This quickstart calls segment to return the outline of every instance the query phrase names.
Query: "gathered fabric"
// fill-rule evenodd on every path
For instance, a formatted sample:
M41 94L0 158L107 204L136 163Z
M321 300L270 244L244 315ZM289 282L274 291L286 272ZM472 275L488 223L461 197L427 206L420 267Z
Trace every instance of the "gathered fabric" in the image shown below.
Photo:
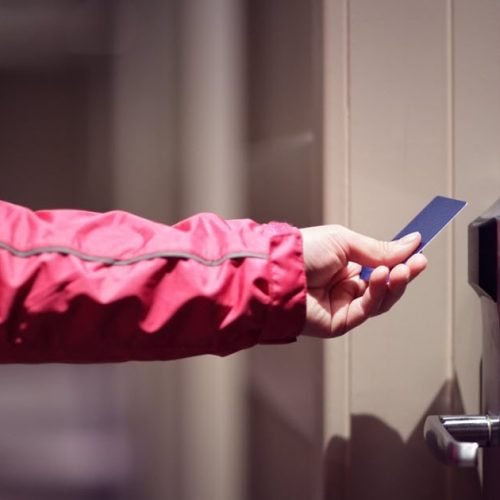
M99 213L77 210L34 210L0 201L0 362L113 362L135 360L165 360L203 354L227 355L259 343L285 343L295 341L305 322L306 284L300 230L286 223L259 224L248 219L225 220L211 213L198 214L171 226L162 224L121 211Z

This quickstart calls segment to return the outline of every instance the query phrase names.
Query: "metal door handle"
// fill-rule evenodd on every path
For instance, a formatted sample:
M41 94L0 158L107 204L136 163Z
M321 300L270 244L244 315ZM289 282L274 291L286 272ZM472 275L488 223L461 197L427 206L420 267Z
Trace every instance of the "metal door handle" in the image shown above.
M477 464L478 447L494 446L500 444L500 415L474 415L441 416L433 415L426 418L424 429L424 436L427 443L438 459L449 465L465 467L471 467Z

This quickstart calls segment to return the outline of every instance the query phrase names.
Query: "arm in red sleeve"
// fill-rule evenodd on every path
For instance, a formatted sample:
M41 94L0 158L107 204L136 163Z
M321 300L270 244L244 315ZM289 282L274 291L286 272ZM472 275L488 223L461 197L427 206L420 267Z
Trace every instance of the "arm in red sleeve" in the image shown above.
M163 360L202 354L226 355L258 343L281 343L294 341L304 325L306 287L300 231L288 224L274 223L261 225L249 220L225 221L212 214L199 214L170 227L119 211L101 214L72 210L34 211L0 201L0 362L102 362L136 360Z

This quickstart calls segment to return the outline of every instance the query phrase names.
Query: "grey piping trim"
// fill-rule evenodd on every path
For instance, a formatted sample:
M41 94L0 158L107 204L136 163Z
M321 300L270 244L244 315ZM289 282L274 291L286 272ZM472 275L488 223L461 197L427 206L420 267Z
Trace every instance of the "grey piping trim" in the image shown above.
M254 252L240 252L228 253L217 259L211 260L186 252L161 251L140 255L132 258L124 259L118 259L111 257L89 255L71 248L55 246L40 247L27 250L19 250L4 242L0 242L0 249L3 249L18 257L26 258L47 253L56 253L66 255L73 255L85 261L93 262L97 262L113 266L124 266L134 264L141 261L150 260L158 258L168 258L189 259L211 267L217 266L228 260L235 259L254 258L267 260L268 256L266 254Z

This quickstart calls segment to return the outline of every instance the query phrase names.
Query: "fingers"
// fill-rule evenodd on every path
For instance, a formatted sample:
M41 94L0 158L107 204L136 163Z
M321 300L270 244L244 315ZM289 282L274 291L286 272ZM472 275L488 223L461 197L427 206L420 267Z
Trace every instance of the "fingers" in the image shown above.
M388 311L401 297L404 293L411 276L409 267L403 264L398 265L392 269L389 275L389 281L387 284L387 293L378 310L377 314L381 314Z
M410 281L417 277L422 271L424 271L427 266L427 259L424 255L419 253L412 256L406 263L410 270Z
M422 254L417 254L409 259L408 263L398 265L390 271L387 294L380 306L378 314L384 313L390 310L395 303L401 298L405 291L408 283L420 274L425 268L427 264L427 260Z
M427 260L422 254L416 254L409 259L406 264L401 264L397 265L391 270L384 266L377 267L372 273L367 287L363 295L352 302L349 310L349 314L346 323L346 331L356 327L369 318L387 312L401 298L404 293L409 282L415 278L426 268Z
M370 279L369 284L364 295L361 298L361 306L366 316L372 316L378 313L378 311L387 293L387 281L389 273L388 267L380 266L374 270Z
M372 273L367 287L363 295L353 300L350 305L345 327L347 331L352 329L364 322L369 317L377 315L386 297L388 288L387 282L389 275L389 271L387 267L383 266L378 266Z
M357 233L341 226L335 228L338 233L340 244L348 260L372 267L376 267L382 265L393 267L397 264L403 262L410 254L416 250L421 240L421 236L418 232L409 234L399 240L390 242L382 241Z

